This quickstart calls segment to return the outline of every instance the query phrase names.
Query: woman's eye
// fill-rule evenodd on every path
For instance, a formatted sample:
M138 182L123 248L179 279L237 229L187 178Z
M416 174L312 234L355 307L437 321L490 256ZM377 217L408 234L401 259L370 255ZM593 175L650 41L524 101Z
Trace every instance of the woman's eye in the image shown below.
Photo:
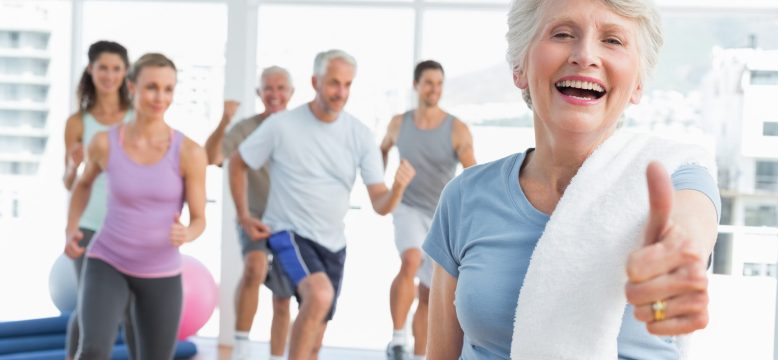
M622 41L616 38L609 38L605 40L605 42L610 44L617 45L621 45L623 44Z

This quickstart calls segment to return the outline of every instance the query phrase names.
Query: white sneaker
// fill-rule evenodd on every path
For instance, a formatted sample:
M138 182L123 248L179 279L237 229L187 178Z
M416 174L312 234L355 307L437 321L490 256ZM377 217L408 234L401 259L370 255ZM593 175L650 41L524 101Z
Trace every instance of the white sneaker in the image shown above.
M249 340L236 340L234 347L233 347L231 360L250 360L250 345L251 345Z
M401 345L392 345L392 343L389 343L386 350L387 360L410 360L410 355L408 351Z

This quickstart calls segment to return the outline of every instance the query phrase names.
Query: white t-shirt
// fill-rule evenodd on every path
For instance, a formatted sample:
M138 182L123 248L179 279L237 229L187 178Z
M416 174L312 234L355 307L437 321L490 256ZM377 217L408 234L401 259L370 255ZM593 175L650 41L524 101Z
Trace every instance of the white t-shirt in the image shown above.
M269 161L270 175L270 189L267 206L263 219L273 232L291 230L322 245L332 251L339 251L346 246L343 220L349 208L350 193L355 182L357 167L366 185L383 183L383 168L380 153L370 129L350 114L341 112L337 120L331 123L318 120L306 104L289 111L275 114L270 117L240 145L239 152L245 163L256 170Z

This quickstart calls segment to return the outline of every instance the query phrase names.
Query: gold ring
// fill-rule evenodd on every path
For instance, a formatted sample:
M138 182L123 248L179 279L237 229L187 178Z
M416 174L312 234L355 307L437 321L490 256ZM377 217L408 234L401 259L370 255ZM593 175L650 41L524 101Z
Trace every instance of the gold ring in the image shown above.
M665 319L666 315L667 306L666 302L662 300L657 300L659 301L656 301L651 304L651 308L653 313L653 317L654 321L661 321Z

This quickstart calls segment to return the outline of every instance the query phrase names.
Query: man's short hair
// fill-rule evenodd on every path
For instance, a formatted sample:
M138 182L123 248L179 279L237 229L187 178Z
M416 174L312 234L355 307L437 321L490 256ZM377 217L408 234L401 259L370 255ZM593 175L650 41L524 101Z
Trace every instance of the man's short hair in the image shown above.
M426 60L417 64L414 71L414 82L417 83L419 82L423 72L427 70L438 70L445 74L444 70L441 64L436 61L432 60Z

